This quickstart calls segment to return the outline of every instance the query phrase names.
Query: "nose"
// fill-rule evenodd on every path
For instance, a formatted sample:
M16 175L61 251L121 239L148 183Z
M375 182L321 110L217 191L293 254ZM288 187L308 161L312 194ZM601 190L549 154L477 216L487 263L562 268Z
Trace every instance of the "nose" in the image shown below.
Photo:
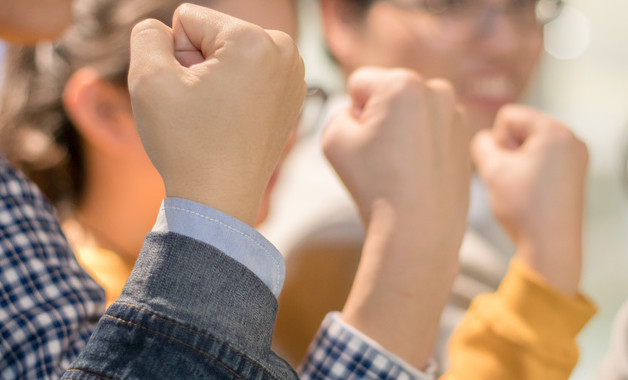
M509 12L499 5L493 4L485 8L479 18L474 39L477 44L488 54L509 54L518 48L518 42L527 32L522 30Z

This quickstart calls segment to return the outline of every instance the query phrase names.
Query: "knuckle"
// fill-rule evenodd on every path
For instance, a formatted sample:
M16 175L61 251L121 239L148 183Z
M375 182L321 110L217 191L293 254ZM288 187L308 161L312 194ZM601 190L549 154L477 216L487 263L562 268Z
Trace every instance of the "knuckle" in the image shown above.
M425 84L423 80L416 72L406 69L394 69L387 75L389 76L388 81L391 85L393 92L403 96L413 96L422 95L425 90Z
M328 125L323 132L321 138L321 142L322 150L324 154L328 159L333 160L335 159L336 145L336 134L333 125Z
M452 84L448 81L444 79L439 78L435 78L430 80L426 82L427 87L434 92L439 94L446 95L451 97L455 97L455 90Z
M267 32L276 48L278 51L279 56L283 63L287 65L291 68L298 74L302 73L305 74L305 67L299 52L297 44L291 36L280 31L271 30Z
M177 15L181 16L182 15L186 15L194 11L195 10L193 9L198 7L194 5L189 3L182 3L176 7L174 14Z
M576 139L573 133L567 127L552 120L548 119L546 122L546 126L545 129L547 130L551 140L562 145L573 145Z
M269 34L260 27L252 24L242 23L236 28L235 37L236 41L242 47L242 51L247 53L245 54L254 59L265 58L274 50L273 47L274 44Z
M508 120L521 112L521 106L517 104L506 104L500 108L496 116L496 119L503 119Z
M162 23L155 19L145 19L136 24L133 28L131 34L132 39L136 39L144 33L148 32L161 27Z
M286 33L281 31L270 30L266 32L272 37L272 38L279 49L283 54L290 57L294 57L298 55L298 51L297 46L293 38Z
M589 154L586 144L581 140L567 127L557 122L552 122L547 127L548 133L547 144L566 154L570 155L575 159L579 159L585 162L588 162Z

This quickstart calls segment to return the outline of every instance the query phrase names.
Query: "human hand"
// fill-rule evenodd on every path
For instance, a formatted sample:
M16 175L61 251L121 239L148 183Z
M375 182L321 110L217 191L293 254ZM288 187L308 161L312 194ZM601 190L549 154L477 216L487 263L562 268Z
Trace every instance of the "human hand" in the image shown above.
M137 25L132 32L129 84L134 113L141 139L150 158L164 180L167 196L184 198L208 205L250 224L254 224L262 196L292 128L296 123L305 94L304 67L294 42L287 34L276 31L265 31L259 27L203 7L185 4L175 11L172 29L155 20L147 20Z
M581 269L582 245L581 241L584 201L584 193L588 156L587 148L569 129L541 112L522 106L506 106L498 114L493 129L479 132L472 142L472 154L478 170L489 189L493 211L516 245L519 257L546 280L552 286L566 294L573 295L577 292Z
M323 136L324 152L355 200L365 225L379 222L381 216L392 211L413 223L407 225L414 235L420 230L422 246L431 251L437 249L439 256L445 250L457 253L458 243L465 229L468 205L470 172L469 133L451 85L441 80L424 81L415 72L399 69L391 70L375 68L360 69L349 79L348 88L354 107L341 114L330 123Z
M458 253L466 225L471 167L468 131L451 86L442 80L425 81L412 71L369 68L356 71L349 80L348 87L354 108L337 116L328 126L322 138L325 154L354 198L367 230L367 234L359 268L342 316L344 320L417 367L424 368L432 352L441 312L447 301L458 266Z

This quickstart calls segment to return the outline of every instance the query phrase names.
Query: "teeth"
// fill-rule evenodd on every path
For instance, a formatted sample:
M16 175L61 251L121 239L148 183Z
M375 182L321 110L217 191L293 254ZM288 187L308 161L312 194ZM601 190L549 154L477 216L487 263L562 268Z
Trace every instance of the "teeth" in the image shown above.
M494 98L499 99L512 97L514 93L514 86L507 76L495 76L491 77L485 77L472 83L472 90L475 95L486 98Z

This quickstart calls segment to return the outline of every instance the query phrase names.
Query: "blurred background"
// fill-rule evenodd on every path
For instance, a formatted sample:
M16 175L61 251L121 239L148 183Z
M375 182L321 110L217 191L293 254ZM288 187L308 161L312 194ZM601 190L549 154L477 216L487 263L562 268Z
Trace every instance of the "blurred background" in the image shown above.
M588 192L588 212L586 226L586 256L583 286L587 294L593 298L599 307L599 313L580 336L581 360L572 377L576 380L592 378L608 346L613 316L628 297L628 187L626 179L626 152L628 148L628 21L628 0L567 0L562 16L546 27L545 51L541 66L529 91L527 102L551 114L571 127L589 146L591 159ZM319 23L318 2L314 0L300 0L302 28L300 45L306 63L308 84L320 86L331 94L342 89L342 78L328 59L323 48ZM280 207L272 211L267 225L262 231L281 250L286 243L280 239L281 234L273 229L273 220L283 219L291 211L280 208L283 202L273 202ZM281 179L274 197L283 197ZM0 70L4 48L0 42Z
M566 0L566 6L560 18L547 25L544 57L535 81L528 91L527 103L544 110L568 125L588 144L591 156L588 190L588 211L586 226L584 290L598 304L599 312L580 337L581 360L572 377L573 380L591 379L608 347L613 317L628 296L628 190L625 164L628 147L628 21L628 0ZM301 51L306 63L308 84L320 86L331 93L342 89L342 78L327 57L323 48L319 23L318 2L313 0L301 0ZM271 226L264 233L281 248L283 243ZM280 207L272 212L269 222L288 213L280 208L281 202L273 202ZM281 182L275 195L282 198Z

